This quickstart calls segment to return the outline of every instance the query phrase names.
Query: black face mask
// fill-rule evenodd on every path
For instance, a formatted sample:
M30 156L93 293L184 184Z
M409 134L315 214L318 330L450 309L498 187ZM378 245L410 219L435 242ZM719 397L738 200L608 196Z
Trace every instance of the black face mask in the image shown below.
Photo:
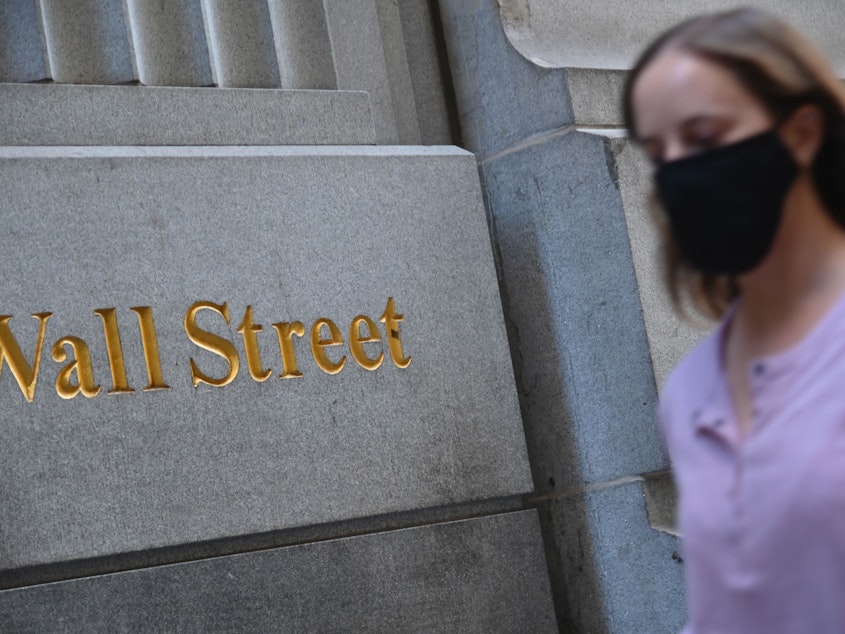
M785 197L797 174L797 166L776 132L772 130L723 147L663 164L657 171L656 179L659 196L669 219L672 234L684 258L696 269L708 273L737 275L754 269L770 250L779 226Z

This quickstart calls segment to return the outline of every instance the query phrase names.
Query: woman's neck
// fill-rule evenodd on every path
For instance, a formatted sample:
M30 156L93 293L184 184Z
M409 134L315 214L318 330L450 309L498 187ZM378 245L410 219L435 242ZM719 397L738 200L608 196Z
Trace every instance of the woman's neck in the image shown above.
M808 173L796 183L787 198L781 225L771 250L761 265L739 280L742 295L735 319L734 327L754 354L768 354L797 343L827 311L845 291L845 230L832 219L816 193Z

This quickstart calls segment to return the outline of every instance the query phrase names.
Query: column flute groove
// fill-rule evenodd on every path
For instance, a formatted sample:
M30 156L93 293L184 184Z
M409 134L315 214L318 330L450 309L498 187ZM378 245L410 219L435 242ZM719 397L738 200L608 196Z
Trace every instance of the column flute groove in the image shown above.
M100 84L116 84L130 82L135 79L132 60L131 45L121 0L78 0L71 2L60 0L40 0L51 76L58 83Z
M164 86L207 86L213 83L209 53L203 21L201 0L125 0L128 20L134 45L138 78L142 84Z

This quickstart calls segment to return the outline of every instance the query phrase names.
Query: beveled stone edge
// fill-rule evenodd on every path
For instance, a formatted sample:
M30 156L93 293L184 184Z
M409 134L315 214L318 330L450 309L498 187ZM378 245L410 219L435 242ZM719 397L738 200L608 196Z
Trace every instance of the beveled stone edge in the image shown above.
M103 575L238 555L263 550L323 542L453 522L477 519L489 516L534 510L526 505L527 494L442 506L395 512L253 534L242 535L131 552L31 566L16 569L0 570L0 591Z

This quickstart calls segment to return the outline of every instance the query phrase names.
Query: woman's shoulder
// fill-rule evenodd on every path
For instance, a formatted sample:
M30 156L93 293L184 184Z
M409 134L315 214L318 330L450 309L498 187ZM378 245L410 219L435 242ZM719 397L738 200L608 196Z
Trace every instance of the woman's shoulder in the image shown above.
M671 428L678 420L693 420L695 410L700 409L703 403L711 401L722 372L719 352L722 328L717 328L696 345L677 365L669 375L660 392L658 418L665 439L670 445Z
M690 390L695 390L701 387L702 383L720 375L721 371L719 348L721 338L722 326L710 333L685 355L669 374L661 390L660 396L661 401L682 396Z

